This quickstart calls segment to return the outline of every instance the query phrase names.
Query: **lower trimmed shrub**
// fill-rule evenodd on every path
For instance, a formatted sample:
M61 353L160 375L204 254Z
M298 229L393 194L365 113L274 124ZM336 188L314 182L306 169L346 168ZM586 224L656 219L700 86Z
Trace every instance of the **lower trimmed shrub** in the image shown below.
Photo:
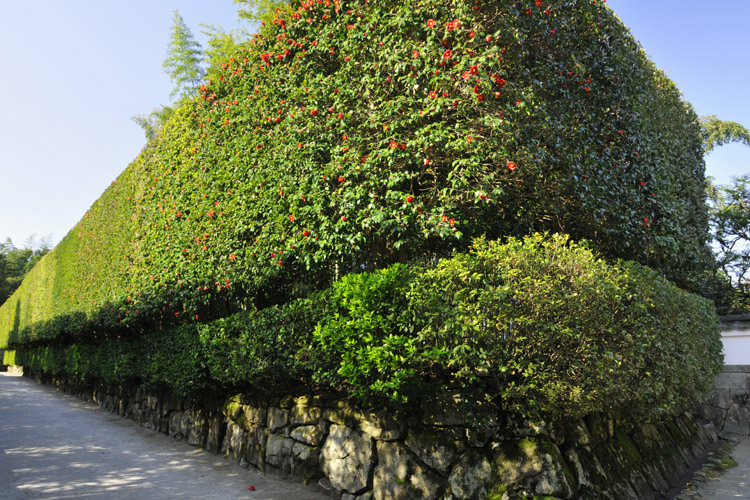
M425 394L457 389L474 403L492 401L505 411L531 418L576 417L599 411L626 410L634 420L657 418L689 406L711 389L712 378L723 366L718 320L711 302L681 290L650 269L631 262L607 263L583 245L570 243L566 236L534 236L502 243L477 240L469 251L429 266L397 265L379 271L345 276L327 290L284 304L241 313L208 323L184 325L156 333L92 344L38 347L16 351L16 362L36 371L123 384L135 381L185 397L196 397L210 387L229 392L248 389L333 391L370 406L418 405Z

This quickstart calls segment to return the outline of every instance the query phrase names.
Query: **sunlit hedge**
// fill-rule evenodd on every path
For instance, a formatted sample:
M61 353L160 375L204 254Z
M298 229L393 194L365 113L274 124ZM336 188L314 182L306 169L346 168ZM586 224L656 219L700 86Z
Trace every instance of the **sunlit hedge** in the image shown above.
M470 250L429 267L395 265L376 272L349 275L322 293L258 311L245 312L204 324L179 326L156 334L92 344L18 350L15 359L29 369L55 376L118 384L141 383L186 397L198 397L210 388L224 394L234 391L323 391L353 397L365 405L419 405L421 396L450 388L464 393L469 401L492 401L508 412L530 416L579 416L598 411L622 410L637 418L659 417L694 403L701 394L707 394L722 365L718 320L710 302L679 289L649 269L634 263L608 264L583 247L567 244L564 237L524 239L504 243L478 241Z
M0 311L0 347L60 350L70 344L85 346L138 341L172 328L203 332L201 339L235 355L205 323L238 313L264 315L316 293L330 293L330 285L349 273L438 259L468 248L473 238L520 236L543 230L570 234L574 240L585 239L605 257L636 260L683 284L706 263L707 224L700 129L693 111L669 79L653 65L614 14L600 2L568 1L519 9L511 0L479 4L463 0L414 2L307 2L281 10L182 107L56 248L44 258ZM333 373L325 369L319 376L337 386ZM240 327L228 320L222 327L232 332ZM241 381L262 368L248 368ZM381 381L382 391L399 381ZM354 370L349 376L368 379Z

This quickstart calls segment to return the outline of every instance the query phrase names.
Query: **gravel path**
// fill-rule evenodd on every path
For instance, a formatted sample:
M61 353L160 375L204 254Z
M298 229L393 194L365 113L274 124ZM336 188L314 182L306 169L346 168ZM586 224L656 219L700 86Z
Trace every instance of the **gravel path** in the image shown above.
M242 468L223 458L175 441L164 435L144 428L132 421L102 410L96 406L21 377L0 372L0 500L28 499L51 500L63 499L148 500L190 499L211 500L247 499L252 500L323 500L329 497L319 490L296 483L289 483Z

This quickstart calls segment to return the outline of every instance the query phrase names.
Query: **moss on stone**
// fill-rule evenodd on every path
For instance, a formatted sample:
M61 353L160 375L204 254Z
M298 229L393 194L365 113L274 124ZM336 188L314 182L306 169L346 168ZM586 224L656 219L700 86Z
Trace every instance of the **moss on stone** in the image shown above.
M618 444L628 465L632 468L636 468L640 469L644 461L639 451L629 436L623 430L618 430L615 435Z

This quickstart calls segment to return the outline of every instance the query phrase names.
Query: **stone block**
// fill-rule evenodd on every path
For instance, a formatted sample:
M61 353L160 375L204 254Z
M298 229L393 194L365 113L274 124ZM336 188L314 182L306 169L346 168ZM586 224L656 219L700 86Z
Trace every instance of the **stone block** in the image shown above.
M297 405L291 408L289 415L289 423L292 425L304 425L317 424L323 414L323 410L321 408L302 405Z
M263 470L265 466L265 460L266 446L269 435L267 428L254 424L249 427L247 434L245 450L244 455L247 461L258 469Z
M708 403L711 406L724 409L726 410L731 406L733 393L738 392L728 389L718 389L714 388L711 393Z
M295 442L292 448L291 473L295 476L303 479L306 483L313 479L319 478L322 474L319 467L319 462L320 448L310 446L297 442Z
M503 443L496 451L493 462L500 482L513 490L525 489L538 496L551 496L568 499L573 497L578 485L571 484L574 478L573 473L567 467L557 446L550 442L539 438L526 438L521 440Z
M247 434L244 429L235 423L230 421L227 425L227 430L221 452L238 461L244 454L246 446Z
M381 500L397 500L417 498L426 500L441 498L446 488L448 482L432 472L415 458L404 444L378 441L377 446L378 463L374 470L372 497Z
M463 455L454 466L448 479L452 493L461 499L474 500L484 499L487 495L487 490L490 484L492 473L491 464L487 457L482 453L477 450L473 450Z
M288 419L289 411L275 407L268 408L267 421L267 425L271 432L274 432L287 426L289 421Z
M328 478L333 488L350 493L359 493L368 489L376 459L374 442L370 437L344 426L332 425L321 452L322 471Z
M260 407L246 405L242 407L244 417L247 423L251 424L266 425L267 419L268 409Z
M748 384L747 375L743 373L720 373L714 377L714 389L726 389L740 391L746 391L748 388Z
M403 439L406 435L407 427L402 417L384 412L376 412L378 413L357 414L357 428L374 439L385 441L394 441Z
M188 444L194 446L201 447L205 447L205 443L207 435L207 421L203 410L193 410L189 412L185 411L186 414L190 413L191 417L189 434L188 435Z
M422 431L412 430L408 435L405 442L406 446L429 467L436 471L444 477L448 477L452 467L460 454L466 447L464 443L451 438L451 436L444 432L421 430Z
M169 436L176 439L183 439L186 437L183 429L182 422L183 412L179 411L175 411L170 414L169 419Z
M211 453L218 453L220 449L223 438L226 431L227 423L226 425L225 417L220 413L214 413L210 419L208 425L208 434L206 442L206 450Z
M292 439L276 434L271 434L268 438L266 445L265 463L275 468L280 472L284 474L291 474L292 450L295 443Z
M722 430L725 432L739 434L750 434L750 408L736 404L733 404L727 412L727 416Z
M293 429L290 433L291 438L299 442L314 446L320 446L324 442L326 435L317 425L308 425L306 426L301 426Z

